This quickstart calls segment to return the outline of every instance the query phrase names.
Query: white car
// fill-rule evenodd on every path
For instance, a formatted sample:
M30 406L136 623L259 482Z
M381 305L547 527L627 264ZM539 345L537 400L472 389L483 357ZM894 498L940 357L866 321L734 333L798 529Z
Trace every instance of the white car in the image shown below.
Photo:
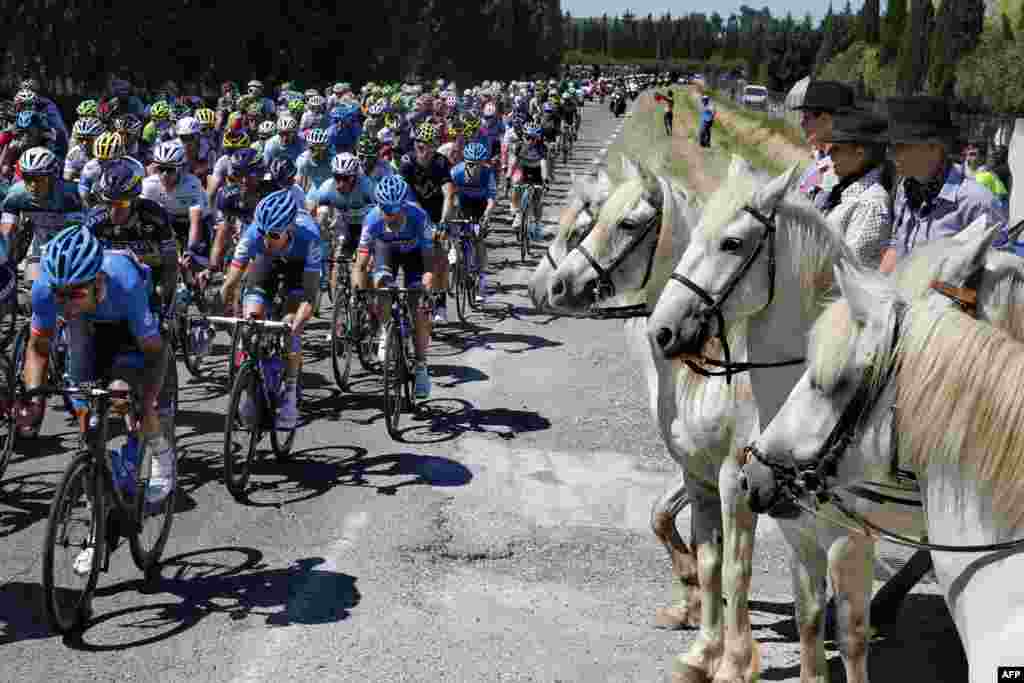
M744 89L741 100L744 105L750 108L761 109L765 109L768 101L768 90L764 86L756 85L747 85Z

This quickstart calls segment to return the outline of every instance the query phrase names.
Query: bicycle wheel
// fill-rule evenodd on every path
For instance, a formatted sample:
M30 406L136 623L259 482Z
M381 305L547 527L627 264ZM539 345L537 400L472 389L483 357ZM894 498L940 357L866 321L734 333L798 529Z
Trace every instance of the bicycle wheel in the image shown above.
M160 502L151 504L144 501L147 480L140 479L135 493L143 502L135 507L141 518L133 521L128 537L131 554L134 562L140 571L147 575L158 565L169 536L176 507L177 486ZM172 459L173 467L177 470L177 453ZM172 481L176 481L176 471L173 476Z
M379 372L379 363L377 359L376 336L376 330L370 318L365 299L362 299L353 311L352 329L356 339L355 343L360 363L364 370L368 372Z
M335 302L332 314L331 333L331 359L334 376L339 389L347 392L355 341L351 321L351 313L348 296L344 295Z
M238 370L238 365L236 365L236 357L238 353L240 345L240 327L236 324L232 330L232 336L231 343L228 354L228 359L227 363L228 367L228 386L233 388L235 383L236 377Z
M15 437L15 416L13 408L15 386L14 375L10 361L4 355L0 355L0 480L1 482L12 455Z
M480 306L477 301L477 297L479 290L479 272L473 269L466 268L463 274L464 281L462 287L464 297L468 308L474 311L480 311Z
M567 137L563 142L562 147L562 153L563 163L567 163L568 161L570 149L569 150L570 144Z
M224 448L224 479L226 487L236 500L244 501L246 488L250 474L250 467L255 458L258 444L262 436L262 423L263 401L257 373L252 363L247 362L239 368L232 388L225 425ZM248 421L243 420L240 410L243 397L248 395L254 406L253 414ZM235 449L235 435L237 431L241 440L239 449Z
M182 354L185 366L189 373L194 377L198 379L204 374L203 361L206 356L206 352L201 353L197 353L193 337L193 330L200 325L200 317L186 314L181 337Z
M398 429L403 405L406 368L400 331L392 321L388 321L385 325L386 343L386 361L383 365L383 376L385 407L385 421L388 434L394 439L398 441L399 435Z
M66 469L51 505L46 529L43 553L42 581L44 605L48 622L58 633L65 634L80 627L89 617L91 599L106 552L105 517L101 479L102 473L96 472L90 452L80 452ZM80 554L88 549L92 549L92 561L87 573L74 572L74 564Z
M468 324L468 310L464 277L465 266L460 256L459 261L453 267L450 276L456 294L454 294L457 314L460 321L464 324Z
M271 425L270 434L270 440L275 457L278 462L287 462L291 460L291 452L297 430L297 427L290 430L278 430L275 425ZM273 398L272 414L277 415L279 398L283 389L283 377L281 377L277 387L271 387L269 393ZM301 387L297 385L296 390L297 394L296 401L297 405L301 397Z

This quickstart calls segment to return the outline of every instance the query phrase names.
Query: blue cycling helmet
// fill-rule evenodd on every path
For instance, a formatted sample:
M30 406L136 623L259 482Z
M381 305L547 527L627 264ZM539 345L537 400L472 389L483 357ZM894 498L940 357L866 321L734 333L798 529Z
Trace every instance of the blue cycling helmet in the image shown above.
M545 113L549 113L554 111L554 107L552 103L548 102L546 102L543 106L543 110Z
M253 175L262 175L263 171L262 157L253 148L245 148L235 151L229 158L229 175L237 177Z
M292 179L296 176L297 170L295 163L286 157L281 157L271 162L268 170L275 185L279 187L283 187L287 184L291 184Z
M47 128L41 114L32 110L23 110L17 114L15 122L15 128L20 131L29 130L34 128L41 129Z
M129 158L122 158L113 161L103 171L95 186L95 191L102 201L110 201L137 198L141 192L145 170L137 160Z
M466 161L473 162L481 162L486 160L488 156L486 147L482 143L474 142L467 145L464 149L464 157Z
M262 236L269 232L282 232L291 230L299 208L295 199L289 190L285 189L273 192L260 201L254 212L254 223L256 224L258 233Z
M389 175L381 179L376 188L375 193L375 200L382 210L388 213L394 213L400 209L404 202L408 194L408 185L404 179L398 175Z
M525 133L528 138L533 138L542 136L542 130L540 126L534 125L527 125L525 128Z
M43 269L55 287L65 287L88 282L94 279L100 271L103 263L104 254L102 246L90 230L77 225L73 225L62 230L48 243L42 262Z

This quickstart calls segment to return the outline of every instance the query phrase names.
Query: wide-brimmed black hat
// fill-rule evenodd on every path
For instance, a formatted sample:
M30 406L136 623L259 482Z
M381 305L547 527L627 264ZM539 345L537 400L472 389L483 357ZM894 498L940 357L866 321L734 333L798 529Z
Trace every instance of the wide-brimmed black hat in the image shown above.
M872 144L883 144L888 141L887 130L889 125L887 120L865 110L856 108L839 109L833 116L832 132L821 141L829 143L851 143L867 145Z
M890 143L911 143L952 142L958 137L958 128L954 125L948 104L944 98L925 96L891 98L886 101L889 122L888 139Z
M835 81L812 81L808 86L801 104L793 107L794 110L815 110L833 113L841 109L853 107L855 103L855 93L850 87L843 83Z

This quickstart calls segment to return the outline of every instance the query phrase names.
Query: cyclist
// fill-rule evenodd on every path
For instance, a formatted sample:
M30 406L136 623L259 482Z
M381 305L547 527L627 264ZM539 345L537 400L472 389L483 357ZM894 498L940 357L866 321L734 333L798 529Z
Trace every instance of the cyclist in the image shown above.
M72 146L64 163L64 171L63 176L65 181L77 183L81 176L82 171L87 162L91 159L93 144L96 138L104 132L104 127L99 118L87 117L78 119L73 126Z
M277 134L265 143L263 151L264 164L269 168L273 161L279 158L286 158L294 163L305 149L305 140L298 135L298 122L293 116L282 116L277 123Z
M351 154L342 153L335 156L331 164L333 177L325 180L317 191L314 199L324 254L322 288L327 285L328 257L345 260L350 259L358 246L364 220L375 203L375 184L362 172L358 159ZM333 241L335 245L334 254L328 253ZM333 279L337 270L330 269ZM341 228L345 229L336 243ZM336 279L329 284L336 286Z
M331 158L328 154L328 143L326 131L321 128L314 128L308 132L307 137L308 148L299 156L296 162L297 173L296 182L305 192L307 206L311 211L315 206L316 194L320 187L332 174Z
M269 180L275 189L281 189L289 191L295 199L299 207L299 211L304 214L311 215L305 204L305 194L301 187L296 183L297 169L295 164L285 156L272 161L265 177Z
M150 308L147 294L151 286L151 271L130 252L114 251L104 252L100 241L87 229L74 225L63 230L48 244L42 264L42 274L32 287L31 337L27 345L23 381L28 389L39 387L47 375L50 339L56 328L58 309L64 315L69 351L67 368L72 384L94 381L103 376L126 381L140 390L143 412L139 426L144 439L151 442L152 469L145 500L154 503L163 500L174 488L174 455L169 423L162 429L160 415L169 413L172 397L161 391L169 358L169 345L164 344L159 321ZM41 397L14 406L20 430L37 430L44 417L45 401ZM73 402L82 432L88 426L88 416L84 402L76 397ZM87 549L88 556L76 558L75 569L84 561L86 572L91 565L91 549Z
M479 279L478 302L486 303L486 283L487 251L481 226L488 224L495 208L496 196L496 171L488 165L488 150L478 141L465 146L465 161L452 168L451 174L462 217L476 223L476 235L479 239L476 243L476 257L480 272ZM438 284L438 288L447 289L446 273Z
M283 321L291 324L292 338L284 375L284 395L276 419L280 429L293 429L298 421L297 398L297 383L302 364L301 335L306 322L312 317L322 260L319 231L316 225L308 215L301 212L293 194L284 189L265 196L256 207L253 221L245 231L235 250L229 271L221 290L222 302L232 302L245 273L246 289L243 301L243 318L267 318L267 307L273 301L279 287L285 287L285 304Z
M364 221L356 259L352 269L352 280L354 288L361 289L368 287L367 268L372 253L375 263L373 278L373 288L389 287L394 283L397 269L403 268L405 287L413 289L432 289L432 276L428 267L431 261L434 241L430 219L425 211L410 201L409 186L399 175L382 178L375 191L376 206L371 210ZM414 318L415 331L414 342L416 359L415 374L415 395L417 399L429 398L432 385L426 360L426 352L430 342L431 329L430 306L423 298ZM369 308L378 322L384 320L385 310L377 304ZM377 355L384 356L386 340L382 326Z
M169 215L158 203L140 196L145 171L141 163L134 159L127 157L110 162L96 183L97 206L88 212L84 225L98 238L105 249L129 250L143 263L151 269L153 287L151 309L157 311L166 310L172 302L178 271L178 263L175 238Z
M510 166L515 169L512 178L514 183L519 184L525 183L542 184L547 187L549 180L549 172L548 151L545 143L543 130L539 126L529 125L524 128L524 139L517 142L510 149ZM522 226L522 217L520 211L520 200L519 193L513 193L511 199L511 209L515 216L513 223L513 229ZM539 221L541 207L539 197L535 204L535 213ZM528 237L535 239L540 238L535 227L533 234Z
M187 116L178 120L175 124L178 142L182 145L185 152L186 162L189 172L199 179L201 187L205 186L205 181L212 165L209 155L211 150L206 149L206 156L202 155L201 132L201 126L197 119L191 116Z
M186 169L186 159L184 147L177 141L160 143L154 151L153 157L158 173L146 177L142 184L142 196L154 201L163 207L171 217L180 250L183 251L189 240L189 234L201 234L202 229L201 224L209 220L210 216L206 195L203 191L199 180Z
M175 136L175 131L171 121L171 106L165 101L157 101L151 106L149 114L150 120L144 128L141 137L141 161L149 163L151 154L160 143L173 140Z
M37 266L45 246L53 236L63 229L68 220L81 221L81 205L73 184L64 182L59 175L61 163L52 151L44 147L35 147L23 152L19 162L23 179L12 186L4 199L0 221L0 260L6 262L21 254L11 254L12 238L19 229L31 231L23 236L26 240L31 233L32 239L26 272L29 282L37 278Z
M215 164L213 172L207 182L207 191L208 205L214 205L214 200L218 191L224 183L227 177L230 164L230 159L233 153L242 149L250 148L250 140L248 134L240 130L229 130L223 135L222 148L222 154Z
M59 131L48 127L47 122L43 114L25 108L16 115L13 138L4 150L4 157L0 163L0 174L8 176L14 175L15 180L21 180L20 170L16 163L24 152L31 148L40 147L48 148L62 161L67 155L67 139L60 136Z
M356 154L364 173L374 185L382 178L389 175L393 175L396 171L392 165L380 157L381 144L374 136L363 134L357 143Z
M483 106L483 114L480 127L475 137L471 139L467 139L467 143L472 142L482 143L487 151L489 161L500 157L501 144L505 131L504 124L498 115L496 106L493 102L489 102Z
M353 152L357 141L362 132L362 126L360 120L360 111L355 105L347 104L340 104L333 109L330 114L331 125L327 129L328 140L335 153L348 152Z
M89 207L95 204L93 189L95 183L101 175L105 167L115 160L125 156L124 138L118 134L108 131L97 137L93 144L93 151L92 158L87 161L82 170L78 182L78 194L84 207Z
M414 151L412 157L403 159L399 172L412 191L417 202L426 212L433 223L442 223L446 221L453 205L454 187L451 176L451 166L447 158L437 152L435 146L435 129L432 124L424 123L416 131L414 138ZM439 248L433 259L432 264L444 279L448 269L447 253ZM434 321L438 323L447 322L446 298L443 289L439 295Z

